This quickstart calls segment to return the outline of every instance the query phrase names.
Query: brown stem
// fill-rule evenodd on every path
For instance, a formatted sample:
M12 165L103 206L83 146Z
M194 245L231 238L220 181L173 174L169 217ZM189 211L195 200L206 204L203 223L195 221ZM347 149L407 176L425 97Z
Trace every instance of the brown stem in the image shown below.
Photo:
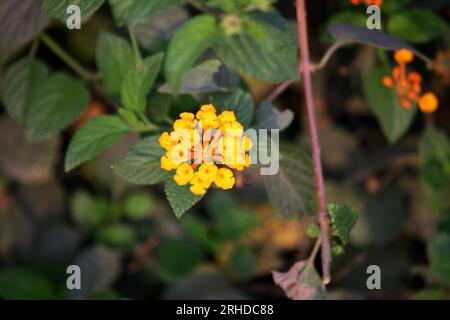
M331 280L330 272L331 254L330 248L329 221L324 183L320 154L320 148L317 130L311 75L309 48L308 43L307 18L304 0L296 0L297 22L298 32L299 50L301 59L299 66L299 72L303 77L304 91L306 103L308 121L312 155L318 198L318 216L321 229L321 253L323 280L324 285L328 284Z

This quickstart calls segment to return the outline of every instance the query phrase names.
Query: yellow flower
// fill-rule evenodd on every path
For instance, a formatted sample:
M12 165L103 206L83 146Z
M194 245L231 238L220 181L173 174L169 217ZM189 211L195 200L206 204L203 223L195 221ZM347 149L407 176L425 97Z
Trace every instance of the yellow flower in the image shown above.
M165 156L161 157L160 162L161 167L163 170L170 171L177 168L178 165L173 162L166 154Z
M245 151L250 151L252 149L253 145L253 143L251 139L249 138L251 137L245 136L243 139L244 147Z
M238 121L234 121L232 122L228 122L222 125L221 128L222 134L225 136L232 136L234 137L243 135L243 126Z
M236 117L233 111L223 111L218 117L220 127L221 126L228 122L232 122L236 121Z
M193 121L195 117L196 116L192 113L188 112L184 112L180 114L180 118L184 120L191 121Z
M168 155L174 163L179 165L180 164L184 162L188 161L190 154L189 148L184 145L180 143L180 144L175 145L172 149L173 150L168 151Z
M205 163L201 164L198 170L198 177L203 181L207 183L211 183L215 180L217 175L218 169L216 165L212 163Z
M209 112L216 113L216 110L213 104L205 104L207 105L202 105L200 109L200 111L205 112Z
M186 185L194 176L194 172L192 166L186 163L183 163L177 168L176 173L174 177L175 182L179 185Z
M218 171L215 181L216 186L222 189L227 190L225 189L230 189L234 186L235 182L235 179L231 170L227 168L220 168Z
M165 150L169 150L173 147L175 143L172 142L170 136L168 132L163 132L160 137L159 139L159 143Z
M191 183L190 190L193 193L197 195L203 195L205 194L207 189L210 187L210 183L209 183L205 181L200 178L198 172L196 172L190 182Z

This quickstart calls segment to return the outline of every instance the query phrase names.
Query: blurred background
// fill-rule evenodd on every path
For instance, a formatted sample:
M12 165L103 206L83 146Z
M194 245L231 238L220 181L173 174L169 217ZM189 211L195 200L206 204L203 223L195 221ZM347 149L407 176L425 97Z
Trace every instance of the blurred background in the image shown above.
M61 299L285 299L284 292L272 282L271 270L288 270L294 262L309 255L314 240L306 236L307 219L285 219L270 205L257 169L245 171L238 179L239 187L227 192L213 191L179 220L173 214L165 198L162 186L140 187L128 184L112 173L111 165L118 162L139 137L132 135L127 136L97 159L68 174L64 173L63 160L69 139L88 118L114 111L102 94L93 90L89 110L71 128L59 136L39 143L29 143L25 140L22 126L0 109L0 298ZM344 202L359 212L359 219L344 253L334 259L332 267L333 281L328 290L328 299L408 299L421 298L446 299L450 297L447 283L429 274L427 244L437 229L450 230L449 180L436 192L422 182L418 145L424 125L424 115L418 114L411 129L397 144L389 145L365 100L361 80L377 61L377 49L365 46L350 46L338 51L322 71L314 74L314 86L322 152L329 202ZM439 95L440 107L434 117L436 125L450 134L449 84L450 33L431 33L432 27L414 45L438 64L436 70L427 70L423 62L413 61L414 69L421 71L428 88ZM317 62L330 44L328 23L337 22L365 25L365 6L355 6L349 1L308 1L311 56ZM126 35L126 31L115 27L109 7L105 5L79 30L68 31L62 24L52 26L47 32L82 63L95 71L95 42L100 31L109 30ZM140 46L148 52L157 52L165 49L174 30L190 16L199 13L188 6L167 11L137 28ZM292 110L294 121L282 134L281 138L308 150L308 139L301 85L295 82L273 103L281 110ZM154 100L160 109L169 104L171 114L198 107L197 101L190 95L173 96L158 92ZM449 1L413 1L413 5L431 10L442 19L448 21L450 14ZM379 265L382 271L382 290L369 291L366 286L366 267L372 264ZM66 287L66 267L72 264L80 265L82 272L82 289L69 291ZM261 103L276 86L245 78L255 100ZM53 69L69 70L44 46L40 46L36 55ZM293 1L279 1L276 6L295 26L295 9ZM388 9L403 1L384 0L387 10L382 9L383 19L403 8ZM6 66L0 64L0 80Z

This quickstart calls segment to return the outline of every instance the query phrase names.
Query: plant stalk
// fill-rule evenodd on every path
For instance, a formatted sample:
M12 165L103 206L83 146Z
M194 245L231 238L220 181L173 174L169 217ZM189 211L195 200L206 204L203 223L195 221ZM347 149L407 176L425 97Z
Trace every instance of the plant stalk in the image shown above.
M324 285L328 284L331 280L330 271L331 256L330 243L329 220L323 174L320 155L320 148L318 136L315 112L311 74L309 46L308 43L307 18L305 0L296 0L297 23L298 31L299 50L300 54L299 72L303 77L304 92L305 96L308 122L313 162L318 198L318 217L321 229L321 250L322 270L323 276L322 280Z

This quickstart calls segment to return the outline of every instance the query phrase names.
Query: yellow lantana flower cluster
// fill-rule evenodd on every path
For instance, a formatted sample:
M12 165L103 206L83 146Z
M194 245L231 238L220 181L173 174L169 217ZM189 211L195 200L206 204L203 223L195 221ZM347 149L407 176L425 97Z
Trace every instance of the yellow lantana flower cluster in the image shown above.
M248 153L252 147L252 141L248 136L244 136L244 129L242 125L237 119L233 111L223 111L219 116L213 104L202 105L196 114L185 112L180 114L180 118L174 122L172 132L163 132L159 139L160 145L166 150L166 154L161 158L161 169L168 171L176 170L174 180L179 186L190 184L190 191L197 195L203 195L213 184L222 189L230 189L236 184L232 169L240 171L250 166L250 157Z

